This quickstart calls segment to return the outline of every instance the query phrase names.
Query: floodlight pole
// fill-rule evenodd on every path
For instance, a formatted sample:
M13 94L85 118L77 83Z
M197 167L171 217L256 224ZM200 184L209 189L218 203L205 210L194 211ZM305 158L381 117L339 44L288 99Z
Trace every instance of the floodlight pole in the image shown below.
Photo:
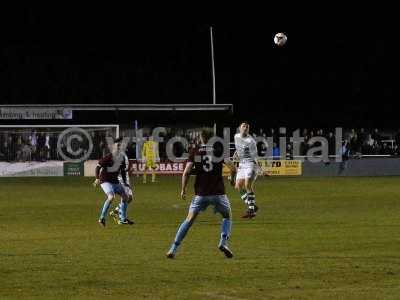
M210 36L211 46L211 50L212 74L212 84L213 102L214 106L216 103L216 98L215 79L215 69L214 58L214 54L213 35L213 29L214 28L210 27ZM216 124L214 121L214 133L216 136Z

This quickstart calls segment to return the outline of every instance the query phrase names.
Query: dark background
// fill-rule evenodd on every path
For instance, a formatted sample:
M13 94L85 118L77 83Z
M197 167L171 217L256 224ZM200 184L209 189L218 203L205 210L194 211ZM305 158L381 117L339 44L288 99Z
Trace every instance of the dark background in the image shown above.
M246 19L228 17L222 14L213 21L194 22L188 18L184 20L168 17L140 18L140 11L114 10L108 13L91 12L59 7L46 10L22 9L4 16L2 23L3 42L0 51L0 104L103 103L212 103L211 81L211 64L209 26L214 26L217 103L234 103L234 120L246 119L261 126L316 127L364 127L395 128L399 127L396 102L399 95L397 68L398 50L394 24L384 22L376 15L355 15L345 20L341 15L312 17L313 13L295 18L272 18L270 14L246 15ZM288 35L288 43L279 49L273 43L273 35L281 30Z

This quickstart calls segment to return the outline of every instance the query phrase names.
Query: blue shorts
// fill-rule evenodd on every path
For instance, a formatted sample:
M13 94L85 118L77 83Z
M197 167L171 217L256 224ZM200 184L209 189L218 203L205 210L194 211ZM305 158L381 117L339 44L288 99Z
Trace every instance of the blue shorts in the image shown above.
M210 205L214 206L214 212L217 213L217 212L223 215L224 216L230 215L231 211L230 203L229 200L226 195L220 195L202 196L196 195L193 199L190 206L189 211L189 212L193 212L198 213L207 209L208 206Z
M126 193L123 185L119 183L116 184L114 183L105 182L101 184L101 187L105 193L106 194L108 195L111 194L113 195L118 194L121 196L126 196Z

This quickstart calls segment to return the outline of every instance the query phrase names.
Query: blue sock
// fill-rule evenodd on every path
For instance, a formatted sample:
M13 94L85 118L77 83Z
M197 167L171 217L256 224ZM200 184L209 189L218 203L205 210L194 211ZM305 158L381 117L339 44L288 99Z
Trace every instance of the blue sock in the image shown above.
M111 204L112 201L107 199L106 199L103 206L100 217L100 219L105 219L106 216L109 208Z
M174 239L174 244L175 246L179 246L182 241L186 235L188 231L191 226L191 223L188 221L186 220L182 222L176 234L175 241Z
M222 221L221 230L221 236L219 246L227 244L226 243L226 242L229 238L231 230L231 220L226 218L225 217Z
M127 207L128 205L126 201L122 201L120 204L120 218L123 222L127 217Z

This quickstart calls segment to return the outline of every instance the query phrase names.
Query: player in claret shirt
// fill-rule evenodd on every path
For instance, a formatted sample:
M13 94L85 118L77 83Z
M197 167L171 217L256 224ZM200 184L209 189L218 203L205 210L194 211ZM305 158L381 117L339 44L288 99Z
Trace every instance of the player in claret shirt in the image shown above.
M125 225L130 225L134 223L127 218L128 195L126 193L123 185L128 186L125 169L126 169L123 153L120 148L122 139L120 138L114 141L112 152L101 159L96 167L95 171L96 179L94 183L95 186L100 185L107 197L104 203L99 220L98 219L99 224L105 227L106 223L105 218L112 202L115 197L115 193L121 195L120 218L118 224ZM118 179L118 175L121 174L123 183L121 184Z
M181 197L184 201L186 197L186 191L190 174L193 168L196 176L194 187L195 191L195 195L191 203L188 214L185 221L183 221L178 230L174 241L170 249L167 253L167 258L174 258L178 248L199 213L204 210L210 205L214 206L214 211L220 213L222 217L221 237L218 246L219 250L223 252L227 258L232 258L233 255L227 244L231 230L231 212L230 203L225 193L225 189L222 175L223 163L226 163L233 173L235 168L229 159L224 159L223 154L223 145L218 143L211 145L206 145L209 140L212 136L212 132L204 129L201 133L201 139L202 145L195 148L190 152L189 158L182 176L182 184Z

